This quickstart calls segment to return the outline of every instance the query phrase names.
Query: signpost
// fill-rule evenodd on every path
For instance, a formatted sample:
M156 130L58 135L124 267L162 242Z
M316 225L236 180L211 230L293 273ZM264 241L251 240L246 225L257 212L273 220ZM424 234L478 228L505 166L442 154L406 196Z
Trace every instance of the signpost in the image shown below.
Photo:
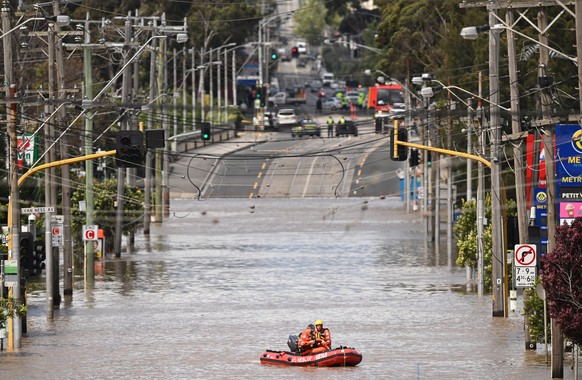
M55 212L55 211L54 207L34 207L30 208L22 208L21 211L22 213L27 214L46 213L51 213Z
M60 215L56 215L51 217L51 224L52 246L55 247L61 247L64 243L63 229L64 227L64 216Z
M84 225L83 228L83 240L86 241L98 241L98 225Z
M514 278L516 287L526 288L533 287L536 277L537 253L537 246L534 244L516 244L514 252L515 252L514 258L515 274Z

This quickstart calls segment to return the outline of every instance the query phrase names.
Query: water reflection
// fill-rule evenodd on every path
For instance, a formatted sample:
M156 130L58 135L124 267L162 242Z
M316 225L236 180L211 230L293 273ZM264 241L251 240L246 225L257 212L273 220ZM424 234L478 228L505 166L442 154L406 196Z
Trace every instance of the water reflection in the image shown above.
M465 290L465 270L435 264L435 259L425 248L420 221L404 213L399 200L369 200L364 210L359 199L245 200L220 200L203 201L173 201L177 216L152 229L151 237L136 236L136 252L96 262L94 290L86 289L79 273L75 278L75 292L71 303L56 310L54 322L46 321L44 291L40 288L30 291L29 333L20 352L0 354L3 376L14 378L45 379L48 372L55 379L84 378L117 378L138 379L277 378L432 379L519 379L546 378L549 372L540 353L524 352L522 317L516 312L506 319L492 318L490 298L481 299ZM264 349L286 349L287 335L297 332L315 319L323 319L332 332L335 344L353 346L362 351L365 358L359 368L345 369L272 368L259 365L258 357Z

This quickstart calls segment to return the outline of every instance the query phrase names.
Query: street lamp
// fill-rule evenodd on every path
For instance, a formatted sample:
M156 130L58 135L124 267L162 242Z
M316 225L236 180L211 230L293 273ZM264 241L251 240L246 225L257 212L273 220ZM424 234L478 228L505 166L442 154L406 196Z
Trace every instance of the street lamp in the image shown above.
M410 95L423 102L423 100L415 94L405 85L396 79L391 77L382 71L378 69L374 71L381 74L385 77L380 77L376 80L381 83L385 82L386 78L387 80L395 82L401 86L405 90L407 95L405 98L406 120L407 127L412 126L411 101ZM410 191L411 193L410 184L410 162L406 159L406 166L405 171L407 174L404 186L405 190L405 200L406 204L407 212L410 212ZM371 75L372 73L371 69L367 69L363 72L367 75ZM413 172L413 181L414 187L416 184L416 177Z
M203 65L210 68L210 107L209 111L211 112L210 118L211 124L213 121L213 98L213 83L212 72L214 64L222 64L222 61L212 61L212 53L223 48L233 47L237 43L233 42L208 50L207 52L201 51L200 55L201 59L201 65ZM205 70L200 71L200 75L199 92L201 100L201 120L205 122L205 110L204 87L204 74ZM204 64L204 57L207 53L209 56L209 62L206 64ZM219 54L217 58L220 58Z
M489 12L489 79L490 103L491 145L491 159L492 163L491 176L492 237L492 281L493 309L492 313L494 317L507 317L506 300L505 251L503 227L501 175L501 165L500 161L501 147L501 132L499 107L499 50L500 38L499 33L502 29L495 24L495 16L493 12ZM461 36L466 39L475 39L478 32L485 31L485 28L471 27L461 30Z
M62 27L70 25L70 17L66 15L57 15L59 16L36 17L30 18L15 26L15 27L0 35L0 39L2 39L14 31L23 27L28 23L34 21L53 21L58 27Z

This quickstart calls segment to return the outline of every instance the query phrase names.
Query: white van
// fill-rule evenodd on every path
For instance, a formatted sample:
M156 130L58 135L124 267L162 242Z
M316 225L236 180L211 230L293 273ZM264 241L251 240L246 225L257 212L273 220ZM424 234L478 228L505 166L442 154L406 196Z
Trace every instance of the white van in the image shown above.
M334 81L334 74L332 73L327 72L322 75L322 82L324 86L330 86Z

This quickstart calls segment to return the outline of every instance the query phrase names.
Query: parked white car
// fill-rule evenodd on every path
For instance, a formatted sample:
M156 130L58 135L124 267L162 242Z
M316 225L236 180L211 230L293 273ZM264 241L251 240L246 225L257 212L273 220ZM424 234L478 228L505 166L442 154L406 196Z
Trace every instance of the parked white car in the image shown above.
M294 126L297 124L297 120L294 109L280 109L277 113L277 125L280 126Z
M329 97L322 100L322 109L325 110L330 110L334 111L342 108L342 100L336 97Z

